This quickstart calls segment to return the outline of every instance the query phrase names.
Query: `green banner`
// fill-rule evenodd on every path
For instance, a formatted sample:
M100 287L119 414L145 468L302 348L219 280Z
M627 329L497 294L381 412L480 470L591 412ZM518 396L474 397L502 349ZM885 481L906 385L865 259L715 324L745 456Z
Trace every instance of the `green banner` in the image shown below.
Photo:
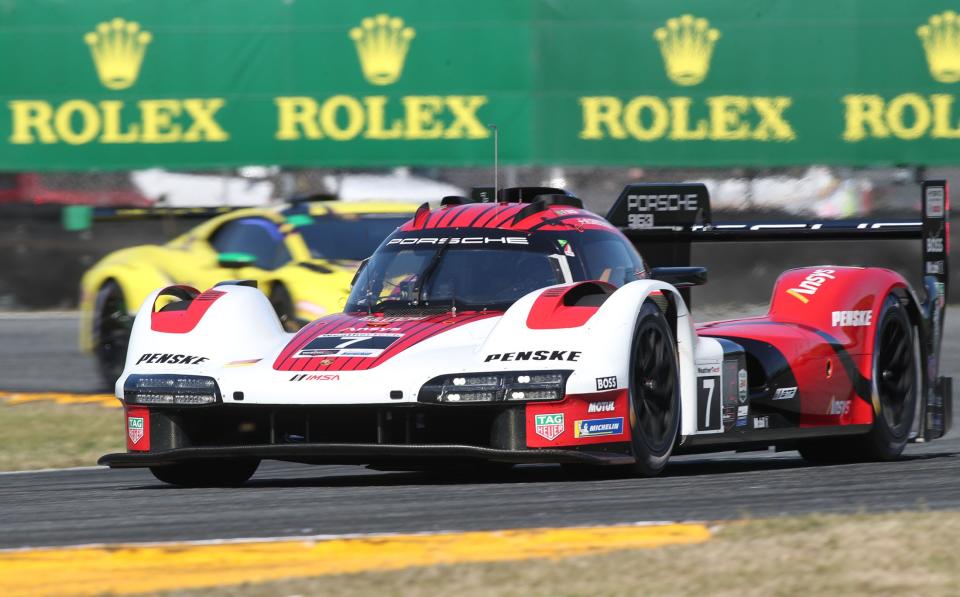
M259 164L297 166L488 165L492 155L491 123L499 127L502 162L516 164L676 166L790 165L816 163L859 165L956 163L960 143L960 110L954 106L960 78L960 19L945 2L733 0L670 3L634 0L488 0L472 3L427 0L386 2L189 0L125 1L6 0L0 8L0 170L126 169L147 167L198 168Z

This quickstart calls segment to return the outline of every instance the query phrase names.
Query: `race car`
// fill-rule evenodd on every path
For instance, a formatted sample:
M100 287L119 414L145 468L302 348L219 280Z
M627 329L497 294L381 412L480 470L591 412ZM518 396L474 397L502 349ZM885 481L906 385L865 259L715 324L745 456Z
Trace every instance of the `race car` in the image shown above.
M379 243L413 214L419 204L374 202L304 201L230 211L211 219L163 245L144 245L122 249L107 255L86 272L81 281L81 349L94 354L103 380L111 388L123 370L132 320L143 301L159 286L183 284L205 287L228 278L254 279L267 297L285 329L293 332L320 315L341 311L356 266L373 252Z
M148 467L159 480L181 486L243 484L264 458L307 463L357 463L384 470L460 467L467 464L561 463L575 470L625 469L644 477L662 472L672 454L769 448L795 449L812 461L897 458L909 441L935 439L947 432L952 405L951 379L939 376L939 351L947 284L948 197L945 182L925 183L922 222L713 223L707 190L702 184L626 186L606 219L583 209L580 200L554 188L502 189L492 204L447 197L437 210L424 205L361 265L342 313L321 317L294 334L285 332L268 300L247 281L221 283L201 292L185 285L158 289L149 296L135 318L126 366L114 389L124 406L127 452L104 455L99 462L114 467ZM777 279L767 316L694 325L687 303L690 288L706 281L705 269L689 265L690 243L780 239L785 238L920 238L925 273L922 300L901 275L883 268L822 265L788 270Z

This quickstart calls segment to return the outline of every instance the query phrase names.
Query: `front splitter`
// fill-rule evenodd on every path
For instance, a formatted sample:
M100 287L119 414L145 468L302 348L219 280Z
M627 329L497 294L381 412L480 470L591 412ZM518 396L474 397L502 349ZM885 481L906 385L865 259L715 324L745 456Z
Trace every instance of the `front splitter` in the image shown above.
M304 444L226 446L222 447L189 447L163 451L115 453L102 456L97 463L114 468L138 468L169 465L194 460L221 459L252 459L303 462L318 464L360 464L423 461L452 461L457 460L499 462L516 464L531 463L575 463L597 465L631 464L633 457L622 453L552 449L509 450L463 445L354 444Z

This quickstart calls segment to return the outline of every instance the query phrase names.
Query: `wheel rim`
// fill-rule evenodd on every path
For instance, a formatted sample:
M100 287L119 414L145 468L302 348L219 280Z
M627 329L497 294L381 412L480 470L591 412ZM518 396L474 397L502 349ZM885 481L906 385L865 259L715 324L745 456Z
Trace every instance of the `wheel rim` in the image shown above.
M635 353L633 407L631 414L631 424L641 430L641 439L654 452L659 453L667 449L674 440L676 406L675 395L676 382L674 349L669 339L658 326L646 324L638 331Z
M884 321L878 340L877 367L877 388L883 417L890 428L895 431L906 421L910 413L908 409L916 374L912 338L908 325L898 317L889 317Z
M111 292L104 302L100 325L99 344L100 359L104 369L112 376L118 377L124 366L132 324L132 320L127 312L123 298L115 292Z

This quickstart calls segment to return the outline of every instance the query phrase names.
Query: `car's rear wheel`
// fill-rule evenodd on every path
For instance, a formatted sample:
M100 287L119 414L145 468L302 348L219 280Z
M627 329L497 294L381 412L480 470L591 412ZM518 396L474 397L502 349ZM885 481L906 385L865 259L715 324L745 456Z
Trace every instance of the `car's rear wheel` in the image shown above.
M126 302L121 288L116 282L109 280L101 287L96 296L94 316L94 336L96 343L94 349L98 370L105 385L111 388L122 373L124 368L133 319L127 310Z
M300 324L296 317L292 298L289 292L283 284L276 283L270 293L269 299L285 331L294 332L300 329Z
M877 319L872 371L873 387L874 422L870 432L862 436L821 440L812 440L800 444L799 451L804 458L813 462L838 462L862 460L893 460L901 454L908 440L914 421L921 380L919 345L915 329L904 306L895 295L888 295Z
M680 429L679 366L676 343L668 321L660 309L654 303L648 302L642 306L637 321L631 353L632 368L629 387L631 440L635 461L632 467L635 473L645 476L652 476L660 473L666 465L671 454Z
M197 460L162 466L150 467L151 473L159 480L166 483L186 487L225 487L242 485L254 474L259 465L259 460Z

